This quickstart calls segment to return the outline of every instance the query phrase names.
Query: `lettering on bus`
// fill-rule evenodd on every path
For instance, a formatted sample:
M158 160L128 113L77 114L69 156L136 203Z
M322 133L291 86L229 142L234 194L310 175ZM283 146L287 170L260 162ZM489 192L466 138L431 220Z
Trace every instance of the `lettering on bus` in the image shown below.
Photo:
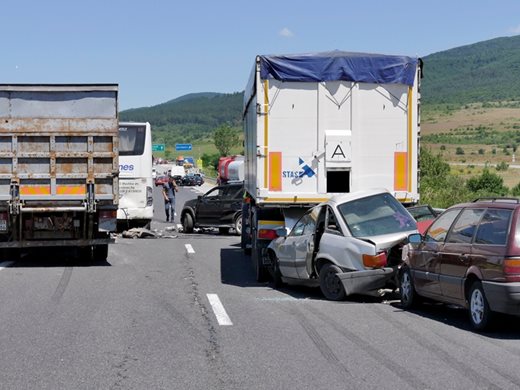
M119 170L122 172L126 172L133 171L134 169L134 165L132 164L120 164L119 166Z

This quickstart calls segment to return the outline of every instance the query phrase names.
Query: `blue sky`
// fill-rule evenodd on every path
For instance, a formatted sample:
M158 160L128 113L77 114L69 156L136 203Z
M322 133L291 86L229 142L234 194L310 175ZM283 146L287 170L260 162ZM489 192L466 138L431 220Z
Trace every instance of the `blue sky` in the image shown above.
M2 0L0 83L118 83L120 91L120 109L157 105L188 93L203 92L231 93L244 90L256 54L282 54L337 50L420 56L498 37L520 35L520 1L516 0L387 1L323 0L319 2L286 0L242 1L228 0L200 1L154 0L143 1L99 0L78 1L72 0Z

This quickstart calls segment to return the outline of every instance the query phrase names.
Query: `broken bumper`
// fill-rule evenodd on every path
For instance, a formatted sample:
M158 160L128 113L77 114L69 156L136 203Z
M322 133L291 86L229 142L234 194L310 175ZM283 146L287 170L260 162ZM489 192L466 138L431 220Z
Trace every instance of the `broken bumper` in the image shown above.
M343 285L347 295L356 294L360 294L379 289L384 288L393 275L395 271L393 268L388 267L386 268L382 268L370 270L365 270L341 273L337 274Z

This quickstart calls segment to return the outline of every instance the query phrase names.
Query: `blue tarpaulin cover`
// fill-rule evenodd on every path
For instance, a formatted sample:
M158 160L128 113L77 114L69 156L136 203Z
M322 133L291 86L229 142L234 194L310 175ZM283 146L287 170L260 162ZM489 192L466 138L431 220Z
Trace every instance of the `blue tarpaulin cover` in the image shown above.
M387 83L413 85L418 62L418 58L404 56L358 53L339 51L329 51L331 52L312 53L292 55L259 55L260 65L260 79L267 79L272 78L283 81L316 82L342 80L356 82L376 83L383 84Z

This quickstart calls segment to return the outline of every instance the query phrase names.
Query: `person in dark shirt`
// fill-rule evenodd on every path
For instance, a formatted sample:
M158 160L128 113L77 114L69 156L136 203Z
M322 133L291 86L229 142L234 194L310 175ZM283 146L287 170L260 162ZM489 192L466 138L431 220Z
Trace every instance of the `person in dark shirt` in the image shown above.
M175 214L175 192L178 192L178 187L173 177L174 176L169 175L167 183L163 184L163 191L162 191L165 204L166 222L170 221L173 222Z

